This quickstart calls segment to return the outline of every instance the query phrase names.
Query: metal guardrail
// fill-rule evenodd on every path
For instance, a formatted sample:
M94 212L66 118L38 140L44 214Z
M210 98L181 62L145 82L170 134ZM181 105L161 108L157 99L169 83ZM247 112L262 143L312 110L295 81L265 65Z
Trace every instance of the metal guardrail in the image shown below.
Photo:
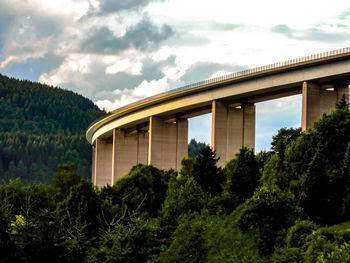
M201 81L170 90L153 96L142 99L127 105L121 107L116 109L110 113L103 116L99 118L89 125L89 128L97 122L102 119L112 114L120 111L135 105L155 99L161 97L172 94L182 91L198 87L205 85L212 84L228 80L233 80L238 78L247 77L251 75L254 75L272 70L276 70L298 65L303 63L316 61L322 59L331 58L336 56L343 55L349 53L350 55L350 47L335 50L302 57L266 65L237 72Z

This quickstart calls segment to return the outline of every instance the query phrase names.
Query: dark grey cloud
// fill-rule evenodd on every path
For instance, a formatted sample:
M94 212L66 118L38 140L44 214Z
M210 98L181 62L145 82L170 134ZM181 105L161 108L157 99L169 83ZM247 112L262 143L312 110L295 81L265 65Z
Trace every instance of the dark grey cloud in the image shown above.
M277 25L271 29L271 31L277 33L285 35L285 36L293 39L302 40L333 43L339 42L343 42L349 39L349 35L345 33L335 32L327 32L321 29L315 28L311 28L304 30L295 30L291 28L286 25Z
M146 49L150 45L154 43L158 43L163 41L174 34L174 30L168 25L164 25L160 28L151 23L150 19L143 19L142 21L129 30L127 32L124 38L128 43L132 43L133 46L139 49Z
M64 27L65 25L60 21L56 19L53 19L47 16L31 16L27 18L28 22L32 30L32 33L37 34L35 35L39 38L43 38L49 36L56 36L64 31Z
M198 62L189 68L184 76L182 76L181 80L185 85L196 82L204 80L210 78L210 76L216 72L220 71L235 72L240 71L247 68L246 66L234 65L223 64L206 62Z
M143 60L142 63L143 63L142 74L145 79L149 81L155 79L159 79L163 77L164 73L162 72L162 68L166 67L175 66L175 64L176 56L172 55L173 56L169 56L166 60L156 62L148 58Z
M82 46L82 50L86 52L103 53L107 54L110 53L115 53L116 51L123 50L127 49L129 47L129 43L128 43L122 39L124 38L119 38L114 36L112 31L107 27L103 27L96 29L91 32L91 30L88 34L88 37L84 40L81 46Z
M119 51L127 49L131 47L141 50L147 50L155 47L161 42L167 39L173 35L175 31L168 25L164 25L160 27L153 24L148 18L144 18L138 23L135 26L128 28L126 34L122 37L116 37L110 29L106 27L103 27L93 30L88 36L81 44L83 51L88 52L100 53L107 54L116 53Z

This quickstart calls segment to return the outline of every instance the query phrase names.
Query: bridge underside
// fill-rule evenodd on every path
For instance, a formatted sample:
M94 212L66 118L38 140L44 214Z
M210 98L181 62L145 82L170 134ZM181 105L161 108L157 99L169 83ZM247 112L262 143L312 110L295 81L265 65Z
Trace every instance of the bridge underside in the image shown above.
M113 184L115 180L126 174L131 167L139 163L153 165L161 169L171 169L179 170L181 166L181 159L187 155L188 143L188 118L212 112L212 122L211 145L220 159L219 165L224 166L226 162L234 158L236 153L244 146L255 148L255 103L297 94L302 94L302 130L305 131L313 126L314 121L318 120L324 112L328 113L333 109L341 96L345 95L348 103L350 94L349 90L350 77L337 78L327 78L298 83L280 88L273 88L242 94L238 96L229 96L224 99L217 99L207 102L172 110L153 116L141 119L136 122L113 129L96 139L93 146L93 173L92 177L94 184L100 187L109 184Z

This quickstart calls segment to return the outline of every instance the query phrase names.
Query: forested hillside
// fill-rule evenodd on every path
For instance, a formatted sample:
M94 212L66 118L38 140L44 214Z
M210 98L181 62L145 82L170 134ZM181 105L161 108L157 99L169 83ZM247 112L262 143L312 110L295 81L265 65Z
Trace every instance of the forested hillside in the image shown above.
M45 182L50 183L58 165L64 163L75 163L79 175L84 178L89 178L91 171L91 148L85 138L85 131L89 124L104 113L100 110L89 100L73 92L25 80L19 80L0 75L0 178L6 181L19 177L23 183Z

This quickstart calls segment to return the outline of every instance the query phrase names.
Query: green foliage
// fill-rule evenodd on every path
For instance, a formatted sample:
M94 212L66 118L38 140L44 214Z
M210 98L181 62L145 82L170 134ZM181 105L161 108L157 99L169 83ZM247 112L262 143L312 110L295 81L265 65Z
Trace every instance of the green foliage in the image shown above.
M290 227L286 236L286 242L288 247L293 248L299 248L303 247L307 240L307 237L311 234L317 229L317 227L312 221L306 220L297 220L295 224L291 227Z
M89 124L101 115L102 112L89 100L76 93L58 88L49 86L42 84L25 80L19 80L0 75L0 110L1 114L0 129L1 132L12 132L17 130L21 130L37 134L55 133L56 130L64 130L68 129L73 132L79 132L86 129Z
M265 151L263 150L256 154L256 160L258 163L260 174L262 175L264 171L264 167L266 162L270 160L272 156L272 152L270 151Z
M207 222L202 217L196 216L195 218L185 217L181 217L180 223L176 230L174 235L174 239L171 244L168 250L161 254L160 258L160 262L165 263L176 262L197 263L206 262L206 258L208 250L205 237L204 235L207 227Z
M60 193L64 196L68 195L71 187L72 186L80 182L81 178L77 175L74 164L69 164L65 165L60 165L57 167L57 171L53 179L53 185L58 189Z
M342 216L347 219L348 218L350 218L350 140L344 157L343 165L341 170L341 174L342 178L344 178L345 187L344 196L342 203Z
M98 230L98 226L103 213L102 207L102 203L97 194L91 182L86 181L82 180L82 181L75 185L70 188L70 192L67 198L57 204L56 213L60 220L60 224L62 225L62 229L67 229L67 226L70 226L73 230L77 229L76 224L81 232L83 228L88 238L95 236L97 236Z
M52 183L52 177L58 164L72 162L76 164L78 174L85 178L90 178L91 170L91 147L86 140L85 135L86 129L91 122L103 114L91 101L73 92L37 83L8 78L0 74L0 178L7 182L15 178L21 178L22 183Z
M330 114L324 114L321 119L314 124L314 128L303 134L293 143L286 149L284 163L280 173L283 177L284 184L282 189L287 189L293 192L309 216L318 223L324 223L333 224L348 219L347 208L347 190L350 184L346 166L346 155L348 144L350 141L350 113L348 105L339 102L338 108ZM277 169L271 169L273 174L278 174Z
M236 158L227 163L224 169L224 173L226 178L225 187L224 186L225 191L237 196L239 204L252 196L259 183L260 174L259 169L259 165L255 157L254 150L245 147L241 149L240 148L240 152L236 154Z
M173 226L177 225L180 216L185 213L197 212L201 210L204 204L207 197L203 192L200 186L197 182L193 177L188 177L182 178L172 176L170 180L166 198L163 205L161 214L162 216L162 222L163 226L167 225L169 226Z
M126 217L124 213L110 222L107 229L101 230L98 241L98 248L93 248L88 258L87 262L103 262L110 263L115 262L122 263L133 262L137 263L146 262L152 252L152 231L148 226L146 221L134 214Z
M118 203L124 206L131 211L144 211L150 213L152 212L153 203L155 196L153 189L153 180L151 171L146 166L142 165L137 165L132 168L127 175L124 176L117 180L113 186Z
M188 157L193 158L197 157L201 149L205 147L208 147L208 145L204 143L198 142L194 139L191 139L190 143L188 145Z
M301 128L281 128L276 135L272 137L271 148L272 152L278 154L282 160L284 159L284 155L286 148L300 136L301 136Z
M307 214L314 220L318 222L337 222L341 213L342 200L344 193L344 188L345 182L337 170L331 171L328 169L329 165L327 161L326 154L322 145L320 145L317 149L309 165L309 168L305 174L301 179L301 189L302 193L301 198L301 202Z
M303 216L301 209L296 204L294 196L290 193L281 191L278 187L270 188L263 186L255 192L253 196L235 210L234 212L238 225L242 231L246 231L250 229L256 229L259 233L259 253L262 255L269 255L273 252L275 240L279 235L281 231L293 225L295 220Z
M211 263L217 263L215 262L226 263L232 262L243 263L249 262L258 263L268 262L264 258L260 257L258 251L258 247L255 235L250 232L242 232L237 225L236 225L232 216L225 217L211 217L208 226L205 236L208 249L206 262Z
M310 240L307 244L307 249L305 253L305 263L310 263L317 262L317 258L321 258L326 254L331 253L334 248L334 246L330 240L329 240L323 235L319 233L315 233L315 234Z
M128 209L131 213L136 211L144 213L144 215L155 216L158 214L161 209L166 196L166 192L168 187L168 183L170 176L176 176L176 172L172 170L166 172L158 169L152 166L149 166L138 164L131 169L128 174L117 180L113 186L106 186L101 189L100 193L100 197L106 200L109 206L113 206L115 211L119 211L123 206L123 209Z
M317 258L317 263L349 263L350 261L350 245L347 243L345 243L339 246L338 244L330 253L324 254L326 253L324 253Z
M239 205L239 201L237 196L234 194L228 192L224 192L220 194L222 195L218 195L209 199L205 205L205 208L210 214L215 215L229 214Z
M299 248L279 248L275 250L275 252L271 255L270 262L273 263L300 263L304 262L303 253L303 251Z
M261 183L266 186L270 187L277 186L281 189L285 189L291 182L287 182L287 181L283 173L283 163L279 155L277 154L273 154L269 160L265 163L263 172L261 178Z
M223 174L221 168L217 167L218 158L216 158L215 152L208 145L200 150L199 155L194 159L189 158L182 161L182 167L180 173L181 175L186 177L191 176L196 180L204 192L208 193L213 196L221 193L222 190L221 185L224 179Z

